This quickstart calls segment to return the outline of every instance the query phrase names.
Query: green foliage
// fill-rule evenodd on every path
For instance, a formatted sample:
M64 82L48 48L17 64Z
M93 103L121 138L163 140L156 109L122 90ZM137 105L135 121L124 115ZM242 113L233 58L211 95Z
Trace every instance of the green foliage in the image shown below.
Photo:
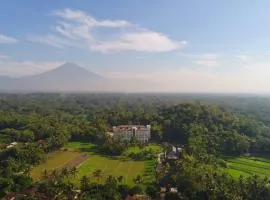
M105 141L104 144L100 145L98 148L99 152L107 155L114 156L118 156L122 154L127 148L127 147L128 146L123 143L113 142Z
M0 178L0 196L4 196L6 194L11 190L13 183L13 181L11 179L7 178Z
M137 184L137 185L134 186L130 189L129 194L132 196L136 194L142 194L143 193L143 189L142 186Z
M82 192L86 192L86 191L90 190L90 178L86 176L83 176L80 181L80 188Z
M151 160L155 159L157 154L163 151L163 149L160 145L154 144L147 144L149 145L137 146L129 146L125 152L123 152L123 156L130 158L134 160Z
M145 189L146 194L150 196L150 197L154 199L158 197L158 192L159 192L158 188L152 185L149 185L146 187L146 191Z
M244 153L266 153L270 151L270 122L269 118L270 106L268 98L229 97L195 96L170 94L166 95L110 94L0 94L0 141L2 149L0 153L0 192L2 196L10 190L17 191L23 190L32 180L26 175L22 177L17 175L28 174L31 167L44 161L45 154L57 151L67 144L69 140L89 142L95 143L99 147L99 151L107 155L126 155L136 160L153 159L157 152L149 149L131 152L127 154L127 145L118 143L112 143L106 139L106 131L114 125L127 124L151 124L152 130L152 140L177 144L184 144L188 154L179 162L165 165L162 177L172 184L177 183L185 197L196 199L241 199L261 199L269 197L269 181L254 177L242 180L236 180L223 173L227 170L232 170L231 165L214 157L222 155L240 155ZM111 177L107 179L107 175L124 176L122 183L126 181L125 174L131 175L129 171L136 171L135 175L129 181L140 175L144 183L150 184L160 176L153 171L155 165L152 160L147 160L145 168L143 162L128 161L127 165L110 157L103 157L92 151L92 147L85 145L81 150L89 152L93 157L85 162L78 171L78 180L84 175L89 176L94 171L100 168L104 174L100 184L95 183L92 181L83 198L102 199L104 195L108 198L116 199L130 191L124 186L115 185L115 178ZM61 195L69 195L74 187L68 181L69 177L65 176L65 180L59 179L46 179L43 185L43 189L49 198L63 198ZM15 148L5 149L5 144L15 141L20 142ZM104 167L107 163L111 168L119 167L120 173L112 172ZM130 193L144 193L135 186ZM94 192L98 186L101 194ZM147 190L150 194L153 189L149 186ZM246 166L251 166L253 162L246 162ZM241 166L243 172L249 167ZM63 169L62 175L67 174ZM221 166L224 170L218 169ZM56 197L55 194L62 194Z
M232 112L228 111L212 105L192 104L188 103L186 104L181 104L162 110L161 114L163 117L162 121L159 123L163 125L163 138L169 141L183 143L188 145L190 151L194 153L205 153L205 152L217 154L240 154L252 151L259 151L267 149L261 140L262 133L267 142L270 137L270 130L257 121L253 120L237 115Z

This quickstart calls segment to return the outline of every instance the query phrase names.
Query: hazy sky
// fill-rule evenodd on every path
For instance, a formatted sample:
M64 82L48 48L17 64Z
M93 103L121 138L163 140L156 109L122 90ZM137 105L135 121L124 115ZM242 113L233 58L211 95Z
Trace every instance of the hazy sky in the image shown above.
M54 68L67 61L77 62L91 71L113 78L148 80L160 83L162 91L253 92L270 92L270 0L228 0L224 1L210 0L201 1L195 0L146 0L129 1L125 0L100 0L96 1L84 0L50 0L46 1L28 0L1 0L0 5L0 75L18 76L39 73Z

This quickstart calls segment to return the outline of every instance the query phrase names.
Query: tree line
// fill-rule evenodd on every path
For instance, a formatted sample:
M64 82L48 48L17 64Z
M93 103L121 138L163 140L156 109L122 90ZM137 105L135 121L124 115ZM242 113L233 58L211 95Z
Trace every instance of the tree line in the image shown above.
M221 199L222 195L230 193L244 199L244 194L255 195L249 191L252 185L255 193L267 195L268 180L255 177L248 179L243 179L240 187L241 180L236 181L216 170L215 166L221 166L223 162L213 159L207 163L202 162L201 156L216 158L221 155L239 155L245 153L256 153L261 152L268 153L270 149L270 129L266 119L261 116L246 114L252 112L245 109L240 112L243 107L224 106L221 102L222 97L216 100L212 98L180 96L149 95L97 94L39 94L0 94L0 143L2 148L0 152L0 196L10 191L21 191L33 184L28 172L32 166L44 161L45 155L60 148L67 142L71 140L85 140L100 144L101 151L117 155L127 147L123 144L112 144L107 141L105 134L112 125L129 124L151 124L152 140L159 143L166 142L173 144L184 144L187 151L187 159L183 159L175 167L169 166L161 181L168 179L181 187L186 182L187 188L180 188L187 198L199 199L197 195L205 195L205 199ZM4 147L8 144L15 141L19 143L16 147L8 149ZM231 192L233 186L238 187L237 194ZM136 159L146 155L130 155ZM116 181L111 177L108 184ZM202 171L209 174L198 175ZM225 189L220 191L220 187Z

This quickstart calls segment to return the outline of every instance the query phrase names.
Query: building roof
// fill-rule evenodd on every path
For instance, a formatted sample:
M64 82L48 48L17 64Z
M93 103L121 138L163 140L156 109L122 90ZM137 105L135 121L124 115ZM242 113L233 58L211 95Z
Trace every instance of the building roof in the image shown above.
M172 187L171 189L170 187L170 192L178 193L176 192L178 192L178 188L176 187Z
M17 145L19 143L15 142L12 142L11 145Z
M148 130L148 127L143 125L118 125L120 126L116 126L112 127L115 129L122 130L133 130L131 129L136 128L138 130Z

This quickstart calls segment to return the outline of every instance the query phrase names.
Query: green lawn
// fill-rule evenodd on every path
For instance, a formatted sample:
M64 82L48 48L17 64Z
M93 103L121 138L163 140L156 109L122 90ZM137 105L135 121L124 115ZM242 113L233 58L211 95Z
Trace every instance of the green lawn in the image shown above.
M92 181L96 181L92 175L95 170L100 169L102 172L103 178L103 182L107 176L110 175L117 177L118 176L124 176L123 182L130 185L134 184L133 180L136 176L141 175L145 183L150 182L155 180L155 162L151 160L147 161L138 161L128 160L123 156L117 157L113 157L100 155L94 152L95 145L90 143L76 142L71 142L67 144L62 148L67 150L61 150L57 152L49 154L46 162L33 168L30 173L34 180L39 180L42 175L42 172L46 169L50 171L56 168L60 168L66 164L71 160L83 152L88 154L89 158L78 166L78 176L74 179L74 183L78 184L81 177L85 175L90 176ZM151 147L154 151L158 152L163 149L159 146L153 144L144 148L150 149ZM141 151L141 149L136 147L132 147L127 151Z
M89 157L88 160L83 163L78 169L79 173L78 174L78 180L84 175L91 176L94 171L98 169L100 169L102 172L104 179L109 175L115 176L115 177L119 176L123 176L124 178L123 182L129 184L133 184L133 179L138 175L143 175L144 168L144 164L146 164L142 161L124 161L120 159L103 156L92 153L89 153Z
M113 157L100 155L92 151L94 147L94 145L90 143L70 142L64 147L70 150L79 150L85 152L86 149L90 157L78 167L78 176L74 183L78 184L81 177L85 175L92 177L92 181L97 181L93 178L92 174L95 170L100 169L103 175L103 181L109 175L116 176L114 177L120 176L124 176L123 182L132 186L134 183L133 181L136 176L141 175L143 178L144 182L149 182L155 180L155 165L154 161L141 161L125 160L123 156L121 157ZM153 144L145 148L151 148L155 151L160 151L161 147ZM127 151L142 150L137 147L132 147Z
M37 181L38 180L41 178L42 174L45 169L50 171L65 165L66 163L74 158L80 154L80 153L73 151L75 152L67 151L59 151L57 152L48 154L47 159L46 157L46 162L39 165L33 168L32 169L30 173L31 177L35 180Z
M150 148L153 152L158 153L159 153L163 151L163 147L161 145L155 144L150 144L142 148L138 147L139 146L130 147L123 153L126 155L127 155L133 152L134 153L139 153L141 151L146 150L150 150Z
M255 156L257 157L248 157L243 156L239 157L226 157L225 160L227 161L228 165L227 169L225 170L227 171L234 177L238 177L241 175L245 176L245 177L256 174L257 175L264 177L266 176L270 178L270 157L263 156L263 157Z
M66 148L73 150L86 151L91 151L94 147L95 149L95 145L89 142L70 142L68 143L63 147Z

